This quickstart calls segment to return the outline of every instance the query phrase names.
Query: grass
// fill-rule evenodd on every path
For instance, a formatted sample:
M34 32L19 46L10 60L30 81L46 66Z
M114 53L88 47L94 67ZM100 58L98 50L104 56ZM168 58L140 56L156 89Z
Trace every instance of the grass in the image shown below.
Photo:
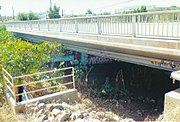
M17 122L18 120L17 116L13 114L9 106L5 104L0 108L0 122Z

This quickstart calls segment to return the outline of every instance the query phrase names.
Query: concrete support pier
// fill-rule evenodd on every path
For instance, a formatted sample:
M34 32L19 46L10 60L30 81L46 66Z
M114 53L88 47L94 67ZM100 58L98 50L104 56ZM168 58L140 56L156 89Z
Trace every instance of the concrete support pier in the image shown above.
M165 94L164 110L164 121L176 121L178 122L180 119L180 88L177 89L172 91L171 91Z

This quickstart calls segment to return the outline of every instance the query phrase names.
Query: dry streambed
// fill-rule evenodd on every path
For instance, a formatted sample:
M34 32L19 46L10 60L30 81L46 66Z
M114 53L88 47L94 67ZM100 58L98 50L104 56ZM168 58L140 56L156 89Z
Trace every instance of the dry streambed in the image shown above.
M99 108L95 105L88 99L83 99L79 102L74 103L60 102L54 100L50 101L45 102L47 103L37 101L36 103L26 105L25 110L26 118L27 116L28 120L35 122L66 122L64 121L71 122L96 122L119 121L117 122L122 121L133 122L133 120L131 119L123 119L118 116L115 114L109 111L106 111L100 108Z

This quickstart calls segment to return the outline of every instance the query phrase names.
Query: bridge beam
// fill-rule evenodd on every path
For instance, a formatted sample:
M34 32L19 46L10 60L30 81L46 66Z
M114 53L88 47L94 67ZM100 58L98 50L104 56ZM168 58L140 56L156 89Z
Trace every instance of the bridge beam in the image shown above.
M141 65L142 65L165 70L172 71L180 69L180 51L178 45L180 46L180 43L177 42L172 40L172 42L166 40L162 41L150 39L120 37L104 36L92 37L97 39L86 39L78 37L74 35L73 37L53 34L43 33L24 32L20 32L14 31L15 35L28 40L35 41L40 43L43 41L49 41L59 42L63 44L64 48L65 48L82 52L86 52L86 53L105 57L136 64ZM171 48L176 47L176 50ZM169 45L166 44L169 43Z

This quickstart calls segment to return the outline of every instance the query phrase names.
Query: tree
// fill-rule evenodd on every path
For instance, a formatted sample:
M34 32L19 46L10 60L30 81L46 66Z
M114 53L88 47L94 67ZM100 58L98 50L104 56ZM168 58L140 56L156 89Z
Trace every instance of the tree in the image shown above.
M49 8L49 11L47 11L48 15L48 18L51 19L56 18L60 18L61 17L59 13L60 9L60 7L57 7L55 4L53 8Z
M33 12L29 12L28 15L28 20L38 20L39 18L39 16L38 16L34 13Z
M147 12L147 10L146 6L141 6L140 9L140 13L145 12Z
M111 13L109 12L103 12L102 15L111 15Z
M84 14L89 15L93 14L92 11L93 10L88 9L86 13Z
M17 19L23 21L28 20L27 14L25 13L20 13L17 15Z

